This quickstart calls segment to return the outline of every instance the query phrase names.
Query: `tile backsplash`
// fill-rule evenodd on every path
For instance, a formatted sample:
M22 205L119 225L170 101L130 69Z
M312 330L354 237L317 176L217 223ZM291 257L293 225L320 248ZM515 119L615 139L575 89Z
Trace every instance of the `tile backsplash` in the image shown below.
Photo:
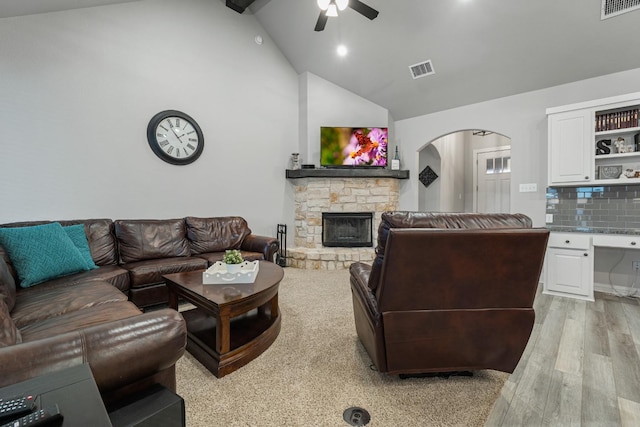
M546 214L553 214L553 221L547 223L547 227L559 230L610 233L640 233L640 185L618 185L616 186L561 187L553 187L547 188L546 199Z

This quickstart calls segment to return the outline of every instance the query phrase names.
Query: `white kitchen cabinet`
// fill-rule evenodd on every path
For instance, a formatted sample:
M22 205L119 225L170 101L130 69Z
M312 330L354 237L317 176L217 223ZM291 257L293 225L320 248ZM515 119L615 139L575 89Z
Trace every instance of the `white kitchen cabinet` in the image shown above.
M593 176L592 144L593 138L593 112L589 109L583 109L549 115L548 123L549 141L549 185L584 183L589 182Z
M640 92L547 109L548 123L548 182L550 186L606 185L633 184L640 184Z
M593 301L593 249L590 236L577 233L558 233L552 232L550 236L546 254L546 277L544 284L543 293L554 295L564 296Z

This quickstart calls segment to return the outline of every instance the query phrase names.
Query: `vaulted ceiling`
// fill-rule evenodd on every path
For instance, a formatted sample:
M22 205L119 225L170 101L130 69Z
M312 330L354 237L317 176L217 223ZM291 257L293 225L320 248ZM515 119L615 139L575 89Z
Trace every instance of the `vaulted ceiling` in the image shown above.
M381 13L372 22L350 8L340 12L338 17L329 18L324 32L313 31L320 11L315 0L240 0L251 4L242 15L253 14L298 73L311 72L388 109L394 119L398 120L470 104L640 67L640 9L601 21L602 0L362 0ZM126 2L121 0L0 0L0 17ZM430 59L436 74L417 79L412 78L408 66ZM347 48L348 54L342 58L335 53L341 43Z
M640 9L601 21L601 0L362 0L381 13L372 22L350 9L340 12L338 17L329 19L324 32L313 31L319 10L316 0L256 0L249 8L271 37L299 74L307 70L388 109L396 120L626 70L640 67ZM435 74L413 80L408 66L428 59L432 61ZM336 46L343 43L350 53L344 57L336 56Z

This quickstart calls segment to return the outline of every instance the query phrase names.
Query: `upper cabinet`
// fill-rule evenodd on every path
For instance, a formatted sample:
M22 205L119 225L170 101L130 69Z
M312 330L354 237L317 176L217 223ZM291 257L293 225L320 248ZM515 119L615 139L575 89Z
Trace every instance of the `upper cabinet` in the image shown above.
M555 184L587 183L593 176L593 165L591 152L592 114L591 110L575 110L549 115L548 125L549 135L549 182Z
M596 185L609 185L633 183L640 183L640 129L639 125L640 93L632 94L547 109L548 125L549 186Z

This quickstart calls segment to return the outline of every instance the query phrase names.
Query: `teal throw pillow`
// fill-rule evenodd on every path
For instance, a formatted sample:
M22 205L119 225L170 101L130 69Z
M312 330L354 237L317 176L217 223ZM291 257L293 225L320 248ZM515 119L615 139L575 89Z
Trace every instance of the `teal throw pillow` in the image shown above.
M20 280L20 286L24 288L52 279L81 271L87 271L86 262L77 248L59 223L50 223L42 225L26 227L6 228L0 228L0 243L7 252Z
M86 269L90 270L98 268L93 259L91 253L86 235L85 229L83 224L78 224L76 225L63 227L63 229L71 240L75 246L79 251L85 261Z

